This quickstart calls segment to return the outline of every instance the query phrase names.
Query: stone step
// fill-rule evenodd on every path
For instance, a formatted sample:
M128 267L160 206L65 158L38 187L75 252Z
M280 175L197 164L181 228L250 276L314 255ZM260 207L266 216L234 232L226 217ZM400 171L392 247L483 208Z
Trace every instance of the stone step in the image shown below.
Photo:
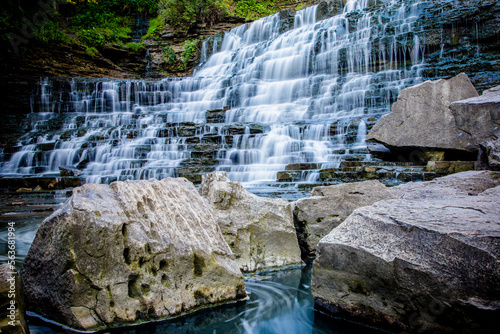
M29 193L33 192L37 192L37 187L41 188L41 191L46 190L53 190L71 188L77 187L85 183L85 179L81 177L21 177L19 178L0 178L0 189L3 189L5 191L16 191Z
M424 168L425 166L416 163L408 162L395 162L375 161L342 161L340 164L340 168L349 167L373 166L386 167L409 167L411 166L420 167Z

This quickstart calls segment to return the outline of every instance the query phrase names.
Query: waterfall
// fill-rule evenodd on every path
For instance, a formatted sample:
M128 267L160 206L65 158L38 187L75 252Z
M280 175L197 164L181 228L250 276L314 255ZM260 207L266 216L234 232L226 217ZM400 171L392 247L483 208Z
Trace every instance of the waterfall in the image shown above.
M419 16L427 1L365 0L350 0L336 16L320 19L318 5L296 12L289 30L283 29L283 19L279 13L235 28L205 41L202 47L201 63L191 77L152 81L71 79L62 93L48 78L41 81L39 92L32 100L31 132L21 138L17 151L1 164L1 176L44 175L57 174L59 166L73 166L81 169L88 182L109 182L116 180L155 178L201 174L214 170L226 171L231 179L243 182L275 182L277 173L291 164L314 163L325 167L338 165L353 147L362 154L367 154L364 138L366 132L382 114L387 113L401 89L422 81L421 73L424 67L424 56L419 38ZM309 172L309 182L318 177Z

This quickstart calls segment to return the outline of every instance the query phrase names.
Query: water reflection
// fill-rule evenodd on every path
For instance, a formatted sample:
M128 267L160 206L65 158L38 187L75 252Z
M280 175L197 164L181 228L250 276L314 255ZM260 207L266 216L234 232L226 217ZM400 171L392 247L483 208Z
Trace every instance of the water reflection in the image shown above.
M373 329L331 318L314 311L313 306L313 298L310 292L311 267L256 275L245 279L246 286L250 298L245 302L200 311L190 315L167 321L149 323L142 325L104 331L100 333L153 334L179 334L198 333L215 334L230 333L253 334L321 334L326 333L349 334L369 334L382 333ZM32 318L30 322L30 329L32 334L75 333L56 326L47 324Z

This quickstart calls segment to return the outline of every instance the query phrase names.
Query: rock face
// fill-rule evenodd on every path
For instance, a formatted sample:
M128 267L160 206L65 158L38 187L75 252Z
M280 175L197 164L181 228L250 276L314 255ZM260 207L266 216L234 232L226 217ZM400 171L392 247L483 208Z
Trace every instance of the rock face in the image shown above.
M315 257L316 247L319 241L341 223L357 208L368 205L380 200L385 199L393 198L393 196L386 186L376 180L353 183L349 183L324 187L317 187L313 188L310 198L303 198L295 202L294 209L294 222L302 253L303 258L307 261L311 261Z
M30 333L25 317L25 310L24 295L21 280L16 269L7 264L1 264L0 269L0 332L12 334L23 334Z
M478 144L470 140L458 127L457 120L461 118L452 112L449 107L452 102L479 96L467 76L463 73L449 80L428 81L402 90L397 101L393 104L391 113L383 115L367 135L366 140L374 142L381 143L393 151L400 152L416 150L452 150L464 152L473 152L478 150Z
M478 164L480 164L483 169L489 169L493 170L500 171L500 138L495 138L497 139L492 139L484 142L480 144L480 154L478 160Z
M203 307L241 299L246 296L243 279L233 255L225 241L213 216L212 210L190 182L181 178L176 179L168 178L160 181L116 182L109 185L88 184L74 190L73 195L63 206L43 222L25 260L21 273L30 310L56 321L77 329L94 329L126 323L172 317Z
M455 123L461 134L470 143L477 148L483 141L491 139L494 136L500 136L500 85L484 92L481 96L453 102L449 105L455 119Z
M500 172L464 172L429 182L400 188L395 192L399 199L385 200L356 210L344 222L321 240L317 248L318 256L314 263L312 289L316 305L335 314L395 330L423 333L494 333L497 329L497 320L500 315L500 182Z
M292 209L290 204L285 199L272 199L259 197L246 191L240 183L231 181L227 177L225 172L215 172L204 176L199 191L214 207L215 216L225 238L232 250L241 269L246 272L277 267L301 264L300 251L293 223Z

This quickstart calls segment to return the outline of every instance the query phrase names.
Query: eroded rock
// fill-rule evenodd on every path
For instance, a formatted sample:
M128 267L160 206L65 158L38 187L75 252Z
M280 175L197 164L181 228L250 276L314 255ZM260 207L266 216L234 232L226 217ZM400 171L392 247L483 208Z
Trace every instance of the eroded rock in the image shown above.
M272 199L259 197L247 191L240 183L231 181L227 177L225 172L215 172L204 175L199 191L214 207L215 215L217 221L227 242L231 248L241 269L245 272L301 264L300 251L293 223L292 209L290 204L285 199Z
M457 125L457 119L449 107L452 102L479 96L466 74L462 73L452 79L446 80L428 81L405 89L400 92L397 101L393 104L391 113L383 115L367 135L366 140L383 144L393 152L410 152L414 150L430 151L439 150L465 152L478 152L478 143L473 141L461 131Z
M488 172L465 172L407 188L400 199L384 200L356 210L339 226L319 242L317 250L318 255L313 267L312 290L317 307L342 317L351 318L391 330L424 333L494 333L498 329L496 324L500 311L500 191L500 173Z
M56 321L77 329L95 329L103 327L172 317L203 307L240 299L246 296L242 275L230 249L226 243L214 218L212 209L187 180L170 178L159 181L115 182L108 185L88 184L74 190L73 195L63 206L43 222L25 260L22 270L22 277L30 310Z
M17 272L17 270L8 264L0 264L0 333L19 334L29 334L30 332L26 321L24 295L21 279Z
M482 169L488 169L493 170L500 171L500 137L495 139L491 139L484 142L480 144L480 152L478 160L478 165L481 165Z
M316 246L320 240L340 224L357 208L368 205L383 199L393 198L393 196L387 187L375 179L374 181L368 181L313 188L310 198L303 198L295 202L294 209L294 222L303 257L307 262L315 258Z

